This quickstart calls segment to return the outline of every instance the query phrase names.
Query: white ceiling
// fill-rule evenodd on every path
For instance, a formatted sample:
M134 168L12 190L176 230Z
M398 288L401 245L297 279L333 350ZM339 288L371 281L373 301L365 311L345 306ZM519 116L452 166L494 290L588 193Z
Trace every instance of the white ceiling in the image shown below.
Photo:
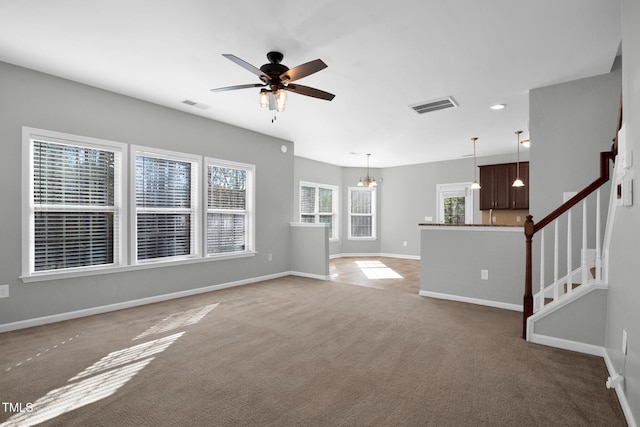
M331 0L270 2L253 0L0 0L0 60L295 142L295 155L344 166L363 166L366 161L365 153L371 153L371 167L384 167L459 158L473 152L471 137L478 136L478 156L515 152L515 130L524 130L527 137L529 89L609 72L620 44L620 0L468 0L446 1L424 0ZM298 82L332 93L337 97L330 102L289 93L287 109L272 123L270 111L258 107L258 88L212 94L211 88L259 82L258 78L221 55L229 52L258 67L267 62L265 54L273 49L284 53L283 63L291 68L320 57L329 67ZM412 104L452 96L460 107L418 116L408 105ZM206 111L181 104L185 98L213 107ZM502 112L488 109L495 102L509 105Z

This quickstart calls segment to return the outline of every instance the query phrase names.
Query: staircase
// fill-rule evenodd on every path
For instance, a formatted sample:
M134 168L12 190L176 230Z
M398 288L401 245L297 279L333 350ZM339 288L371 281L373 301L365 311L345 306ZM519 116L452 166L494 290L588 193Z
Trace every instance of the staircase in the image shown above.
M525 288L523 303L523 337L531 342L533 326L537 321L596 289L607 289L607 258L611 227L615 211L617 191L611 188L606 228L604 232L604 244L602 237L602 217L601 187L610 180L610 163L615 160L617 152L617 131L610 151L600 153L600 176L581 191L565 201L562 205L535 224L532 216L528 215L524 226L526 243ZM533 279L533 262L534 236L536 248L539 252L537 277L537 284L534 290ZM622 105L619 110L618 131L622 125ZM613 173L614 177L619 173L616 168ZM589 217L593 223L589 224Z

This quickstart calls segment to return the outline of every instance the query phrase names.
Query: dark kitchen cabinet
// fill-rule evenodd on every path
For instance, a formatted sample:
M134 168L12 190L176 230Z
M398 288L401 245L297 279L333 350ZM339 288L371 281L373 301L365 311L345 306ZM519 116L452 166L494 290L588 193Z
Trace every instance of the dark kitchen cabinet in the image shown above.
M525 187L512 187L513 182L517 176L517 163L496 164L480 166L480 210L499 209L529 209L529 199L528 195L529 189L528 183L529 167L528 162L521 162L519 168L520 179L524 182Z

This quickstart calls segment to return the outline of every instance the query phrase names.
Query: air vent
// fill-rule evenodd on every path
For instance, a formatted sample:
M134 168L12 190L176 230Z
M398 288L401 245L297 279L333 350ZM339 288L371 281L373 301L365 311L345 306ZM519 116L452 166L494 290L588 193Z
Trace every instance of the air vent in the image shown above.
M205 110L208 109L212 108L211 106L193 101L189 100L186 100L182 101L183 104L201 109Z
M423 114L443 109L454 108L458 106L454 100L450 97L441 99L422 103L410 106L415 112L419 114Z

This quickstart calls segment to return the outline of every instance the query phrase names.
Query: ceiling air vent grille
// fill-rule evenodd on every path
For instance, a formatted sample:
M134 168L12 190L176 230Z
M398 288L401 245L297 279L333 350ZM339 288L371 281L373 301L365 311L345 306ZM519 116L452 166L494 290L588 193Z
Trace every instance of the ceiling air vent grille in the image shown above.
M213 108L209 105L205 105L207 104L200 103L186 99L187 100L182 101L183 104L201 109L205 110L208 109Z
M423 114L439 110L451 108L455 108L458 106L455 101L450 97L441 99L422 103L410 106L415 112L419 114Z

